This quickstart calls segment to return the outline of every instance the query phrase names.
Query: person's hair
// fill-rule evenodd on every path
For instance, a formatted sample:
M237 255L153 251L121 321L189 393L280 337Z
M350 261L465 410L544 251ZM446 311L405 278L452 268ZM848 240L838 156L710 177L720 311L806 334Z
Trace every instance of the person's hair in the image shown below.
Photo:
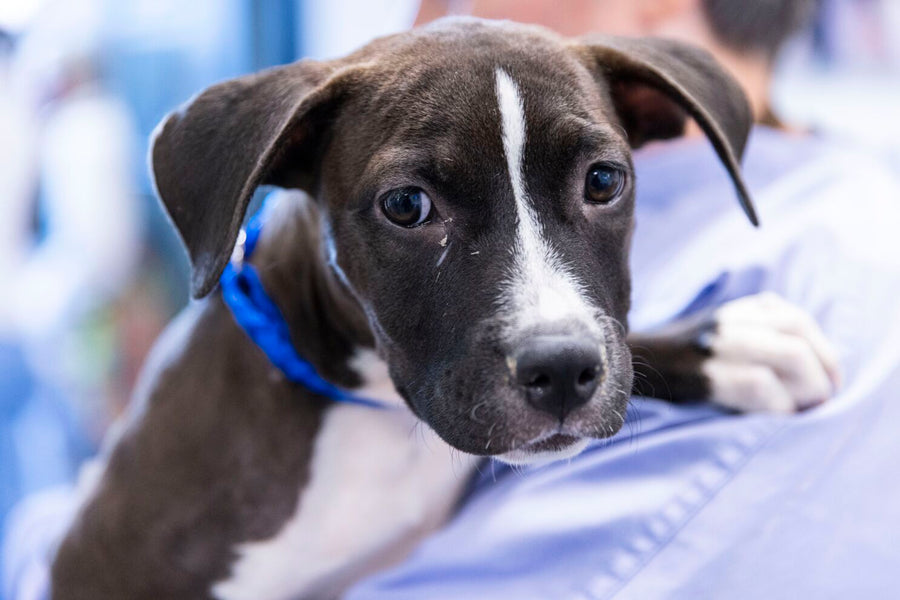
M722 42L737 51L761 53L769 60L773 60L784 43L807 23L814 11L816 0L702 0L703 9L713 31Z

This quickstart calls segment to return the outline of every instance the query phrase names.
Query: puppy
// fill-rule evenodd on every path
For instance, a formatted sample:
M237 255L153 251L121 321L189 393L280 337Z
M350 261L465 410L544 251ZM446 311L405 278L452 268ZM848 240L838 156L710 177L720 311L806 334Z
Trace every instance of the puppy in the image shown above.
M158 194L191 255L194 303L168 328L148 361L129 417L110 439L103 468L56 556L51 575L54 599L333 598L359 577L402 558L419 539L446 520L480 455L524 465L574 456L592 439L609 437L621 429L632 384L632 361L626 337L630 284L628 266L635 184L630 150L649 141L679 136L690 114L706 134L735 184L737 198L753 223L757 220L737 166L751 125L750 109L738 85L702 50L671 41L606 37L567 40L541 28L466 19L441 21L426 28L377 40L345 58L326 62L304 61L212 86L161 123L150 154ZM382 409L335 401L287 377L237 321L216 286L232 255L251 197L261 184L290 189L268 213L250 264L283 316L293 348L328 383L394 407ZM709 379L701 375L695 394L709 395Z

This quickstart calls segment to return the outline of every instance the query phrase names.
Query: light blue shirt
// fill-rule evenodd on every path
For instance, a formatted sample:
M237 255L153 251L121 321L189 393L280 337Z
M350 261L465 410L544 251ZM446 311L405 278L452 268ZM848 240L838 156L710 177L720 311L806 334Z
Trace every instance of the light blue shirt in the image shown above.
M706 142L687 140L651 147L636 156L638 179L637 226L632 257L634 277L632 329L644 329L666 321L701 302L720 302L770 289L811 312L840 353L844 382L838 396L822 407L794 416L732 415L708 405L676 406L649 399L633 399L625 429L612 440L596 444L574 460L519 473L496 464L486 468L458 515L399 566L360 583L349 594L351 600L473 598L615 598L644 600L680 598L896 598L900 581L900 296L900 188L890 172L868 156L818 140L756 129L745 160L745 174L759 208L763 228L754 231L739 210L727 177Z

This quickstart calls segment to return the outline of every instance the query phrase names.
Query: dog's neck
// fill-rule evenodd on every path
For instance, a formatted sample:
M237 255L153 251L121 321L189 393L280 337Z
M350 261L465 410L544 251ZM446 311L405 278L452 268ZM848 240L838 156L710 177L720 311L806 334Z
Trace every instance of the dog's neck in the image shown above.
M319 211L312 200L300 193L285 193L271 210L252 260L266 289L285 317L296 349L326 379L340 386L353 388L361 384L360 375L352 365L362 352L373 347L373 337L362 309L327 264L324 254Z

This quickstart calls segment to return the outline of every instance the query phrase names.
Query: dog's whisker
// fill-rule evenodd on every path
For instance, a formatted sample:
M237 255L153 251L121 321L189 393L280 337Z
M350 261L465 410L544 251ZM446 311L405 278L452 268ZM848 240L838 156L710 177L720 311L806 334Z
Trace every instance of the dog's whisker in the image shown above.
M488 404L487 399L475 405L471 410L469 415L470 419L476 423L483 425L485 422L477 418L477 414L478 410Z
M668 385L667 380L658 369L651 364L639 359L633 359L634 373L636 374L640 372L637 367L646 368L653 372L656 376L658 380L662 381L666 388L667 398L672 399L672 392ZM644 373L640 373L646 379L646 384L650 386L651 390L650 396L658 397L655 390L655 386L652 385L650 376Z

